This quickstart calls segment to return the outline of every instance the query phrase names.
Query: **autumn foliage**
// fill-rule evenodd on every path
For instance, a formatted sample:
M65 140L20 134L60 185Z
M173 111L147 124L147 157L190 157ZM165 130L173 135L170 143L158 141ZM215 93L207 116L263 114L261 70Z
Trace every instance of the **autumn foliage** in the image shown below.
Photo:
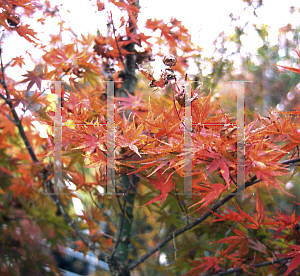
M23 57L14 57L9 65L1 63L4 53L1 49L0 164L0 275L59 275L51 251L58 250L72 237L77 250L83 252L94 251L99 259L108 263L112 274L119 275L116 271L127 273L131 271L146 273L148 268L169 275L223 275L240 271L247 275L296 275L300 261L300 215L290 208L285 212L274 203L270 205L272 195L287 196L294 205L300 205L299 199L285 189L286 182L298 171L300 135L299 111L281 112L270 111L267 117L255 114L256 119L244 128L245 183L237 183L237 124L235 114L227 114L213 97L213 91L201 91L201 85L188 87L189 76L185 74L187 59L193 55L196 49L186 28L174 18L168 23L155 19L148 19L145 27L152 31L160 30L161 35L155 43L169 47L169 54L158 54L166 67L157 80L145 64L153 59L151 38L139 30L138 20L139 6L136 1L109 1L129 17L122 17L117 27L110 16L111 36L86 34L75 37L71 43L64 45L53 35L49 46L38 41L38 35L31 26L22 23L22 18L31 16L39 10L44 14L38 20L42 25L48 16L55 16L56 7L52 7L48 1L7 0L1 2L0 24L3 31L18 35L44 51L41 61L34 69L23 73L24 80L17 82L5 74L6 66L25 68ZM115 89L122 89L120 82L128 72L127 57L134 57L134 67L140 83L134 93L126 90L127 97L114 98L115 191L124 195L106 195L107 175L107 81L115 81ZM61 81L62 155L62 169L65 185L61 195L53 194L55 137L55 87L43 88L44 81ZM124 262L116 256L127 198L134 195L132 234L127 243L133 248ZM186 157L185 136L189 131L193 150L189 153L192 167L191 195L184 195ZM125 175L139 177L138 187L125 189L120 183L120 178ZM85 209L80 216L71 211L73 197L85 198ZM191 108L192 128L188 130L185 124L186 96L187 92ZM34 120L47 127L48 137L42 138L34 125ZM168 253L168 267L157 263L160 251ZM104 2L96 1L96 8L100 13L106 10ZM129 45L139 46L139 50L131 51ZM117 225L118 213L121 213L121 223ZM283 67L298 73L299 69ZM25 84L26 88L20 89L20 84ZM82 230L88 230L88 234L83 234ZM105 232L100 225L106 225ZM124 33L117 31L123 27Z

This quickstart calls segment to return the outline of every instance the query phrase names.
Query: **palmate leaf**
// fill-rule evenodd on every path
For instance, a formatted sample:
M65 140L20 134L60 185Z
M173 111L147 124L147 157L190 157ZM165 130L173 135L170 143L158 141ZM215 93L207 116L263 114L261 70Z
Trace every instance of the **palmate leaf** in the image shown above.
M263 204L258 192L258 190L256 190L256 194L257 198L255 208L256 212L254 216L258 224L260 224L264 222L265 218L265 212Z
M225 209L226 211L222 213L222 215L215 213L216 216L220 218L218 219L213 221L213 222L224 221L231 221L239 223L242 223L245 227L254 229L258 229L260 227L258 226L256 221L253 217L242 210L241 209L238 205L237 207L239 210L239 212L236 212L229 209L225 207Z
M31 26L28 24L24 25L21 25L16 27L15 29L19 35L23 37L27 40L32 43L37 44L33 39L38 40L40 39L36 38L36 34L37 34L34 30L29 28Z
M225 158L223 157L221 157L219 158L214 159L212 163L207 167L207 175L216 170L219 168L220 168L220 171L228 187L230 186L229 171L229 167L227 167L233 164Z
M194 265L196 265L196 267L192 268L189 272L183 275L184 276L193 275L193 276L205 273L207 271L211 268L214 268L215 271L217 271L219 267L220 260L221 259L216 256L211 256L213 257L204 257L200 259L202 260L189 261Z
M289 228L293 228L300 220L300 215L296 218L295 214L295 210L291 216L281 213L277 212L278 216L276 217L272 217L276 220L272 220L271 222L264 223L264 225L272 225L279 226L276 231L271 240L272 241L279 236L279 235L284 229Z
M202 191L208 194L200 201L196 203L189 207L190 208L191 208L199 204L203 203L199 209L196 210L199 210L204 207L211 203L216 199L220 196L219 195L223 193L227 188L222 184L219 183L217 184L206 185L206 187L195 187L195 191L196 190Z
M142 106L142 95L140 91L137 91L135 95L131 95L125 88L125 92L127 93L128 97L118 97L118 99L120 102L120 110L122 110L128 108L133 109Z
M21 69L24 64L25 66L24 57L20 56L18 57L12 58L13 62L11 65L12 67L16 65L18 65Z
M154 188L160 191L160 195L159 195L155 197L147 203L141 206L142 207L158 201L161 200L160 205L164 202L168 195L174 188L176 184L177 180L176 179L173 183L172 180L172 171L170 171L170 172L166 179L161 170L158 170L156 174L157 176L157 180L154 178L149 178L149 181Z
M293 249L294 250L287 253L278 256L281 257L292 258L291 262L289 265L287 270L283 276L286 276L291 275L290 273L300 266L300 246L297 245L293 245L287 244L289 247Z
M41 81L45 79L44 74L38 74L36 70L35 68L33 71L27 71L28 73L21 76L27 77L24 80L20 81L20 83L24 83L29 82L26 91L28 92L33 85L36 84L40 91L41 89Z
M51 51L47 52L43 56L44 61L48 64L55 65L60 65L69 61L69 59L66 54L62 49L57 48L53 48Z
M236 236L227 237L218 241L214 242L212 242L212 244L217 243L228 243L230 244L226 250L222 252L221 256L225 256L226 255L230 252L237 248L239 248L239 255L242 260L243 255L248 252L247 246L248 244L248 239L247 235L243 232L237 229L233 229L233 231L238 235Z

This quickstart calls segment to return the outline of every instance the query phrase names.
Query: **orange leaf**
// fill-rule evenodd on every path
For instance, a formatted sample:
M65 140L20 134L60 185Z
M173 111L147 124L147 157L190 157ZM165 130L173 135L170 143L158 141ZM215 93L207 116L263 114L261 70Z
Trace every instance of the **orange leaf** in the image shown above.
M259 195L258 191L256 191L257 198L256 203L255 210L256 208L255 218L258 223L263 223L265 219L265 214L264 207L262 203L262 201Z
M101 11L105 9L105 4L102 2L98 0L97 1L97 5L98 11Z
M290 67L282 66L276 64L272 64L278 67L280 67L291 71L296 73L300 74L300 69L298 69Z
M12 59L13 61L13 63L11 65L12 67L16 65L18 65L21 69L23 64L24 65L25 64L24 59L22 56L18 56L20 57L16 57Z
M27 93L33 85L36 84L40 91L41 89L41 80L45 79L44 78L44 74L38 75L38 72L37 74L36 69L33 70L35 71L27 71L28 73L21 76L28 77L20 82L21 83L29 82L28 86L27 87Z
M205 206L206 206L216 199L226 188L223 184L217 183L219 184L205 185L211 189L204 188L209 191L207 195L200 201L193 205L188 208L190 208L196 205L203 203L200 209Z
M171 170L166 180L165 177L160 170L157 171L157 176L158 180L154 179L155 178L150 178L149 181L156 190L157 188L160 192L160 195L159 195L155 197L147 203L141 206L142 207L144 206L155 202L161 200L160 205L164 202L170 192L172 191L176 184L177 180L176 180L173 184L171 174L172 176L172 172Z
M281 255L279 256L282 257L293 258L290 263L287 270L283 276L287 276L292 274L289 274L294 270L299 267L300 263L300 246L296 245L289 245L288 243L288 246L295 250Z
M25 25L17 26L15 29L19 35L23 37L27 40L32 43L37 43L31 38L37 39L35 40L39 40L35 37L37 33L35 32L34 31L34 30L29 28L30 25L28 24Z

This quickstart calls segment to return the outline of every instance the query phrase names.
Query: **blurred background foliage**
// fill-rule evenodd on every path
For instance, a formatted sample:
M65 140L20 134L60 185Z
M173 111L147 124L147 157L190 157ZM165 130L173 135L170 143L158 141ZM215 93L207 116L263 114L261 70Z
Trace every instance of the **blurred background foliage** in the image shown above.
M278 64L286 66L297 67L298 58L294 50L299 50L299 38L300 24L293 27L290 23L278 29L278 39L276 44L271 44L269 38L269 26L265 24L258 26L253 23L255 17L257 17L256 11L263 5L263 1L244 1L249 5L244 9L253 9L253 18L249 20L242 26L243 17L243 13L235 19L232 13L229 15L232 22L232 30L231 35L227 36L222 31L214 41L214 53L211 58L202 57L201 52L201 48L195 59L199 72L198 76L194 76L194 80L203 82L202 90L207 92L211 89L215 98L220 99L221 105L224 110L234 116L236 109L235 101L232 101L232 96L236 94L236 90L230 80L243 80L252 81L245 84L245 113L246 124L251 122L255 118L251 113L256 113L255 109L257 109L261 115L268 115L266 108L270 109L272 107L278 111L286 111L291 110L297 107L299 102L299 93L296 87L300 81L300 75L280 68L273 64ZM247 35L251 28L255 30L263 45L256 49L254 54L244 51L244 46L242 42L242 38ZM299 13L299 8L294 7L290 7L290 14ZM211 72L207 75L203 75L203 69L211 68ZM235 44L235 51L230 51L230 45ZM240 61L240 66L233 62L238 58Z

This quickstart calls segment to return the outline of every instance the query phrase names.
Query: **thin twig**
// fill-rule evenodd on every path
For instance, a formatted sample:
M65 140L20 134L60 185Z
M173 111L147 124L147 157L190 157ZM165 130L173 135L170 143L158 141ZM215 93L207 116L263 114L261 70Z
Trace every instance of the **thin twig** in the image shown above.
M124 200L122 211L122 216L119 229L118 232L117 240L116 241L114 245L113 251L110 257L110 259L114 259L113 258L115 254L119 243L120 243L121 237L124 221L124 219L126 215L125 213L126 209L126 202L128 201L126 201L128 194L130 186L129 186L126 192L126 194Z
M114 185L115 193L119 207L123 215L124 215L125 211L122 206L120 200L119 193L118 193L116 184L114 181ZM114 180L113 181L112 169L111 171L111 178L113 182Z
M109 218L110 223L112 223L115 227L116 225L110 217L109 215L105 213L106 212L102 210L104 209L100 207L98 203L97 205L97 203L93 197L92 193L89 191L90 195L91 198L93 202L96 206L103 214L108 220Z
M217 253L216 251L215 256L219 255L218 254L218 251L219 253L224 245L224 243L221 243L221 244L217 250ZM229 235L232 229L233 228L229 228L229 229L225 234L225 238Z
M249 231L251 235L261 243L268 249L271 251L278 261L279 259L277 255L272 248L271 248L264 242L260 239L248 228L242 224L245 228L245 230L246 228L248 232Z
M177 249L175 240L174 231L173 234L173 238L174 248L175 258L175 262L177 259L177 251L176 253Z
M188 225L189 223L189 217L187 212L186 207L184 203L184 202L183 200L183 205L185 208L185 210L183 209L182 204L180 201L179 197L177 193L177 190L175 190L175 193L177 200L178 203L182 212L186 218L187 220L186 224Z
M204 221L213 214L216 210L222 206L227 202L232 199L235 195L240 193L244 189L253 185L259 181L262 181L262 179L257 180L257 178L255 174L250 180L246 182L244 186L242 185L237 187L237 189L232 193L226 196L219 202L214 204L211 209L204 214L193 222L175 231L158 244L137 260L128 266L129 270L131 270L138 266L139 264L143 262L157 251L173 238L173 234L176 237L180 235L193 228L199 224ZM279 163L283 164L293 164L297 162L300 162L300 158L295 158L297 159L286 160Z
M5 79L4 70L4 68L2 58L2 49L0 46L0 54L1 68L2 78L1 83L3 87L6 92L7 99L10 99L10 97L7 87Z
M131 270L138 266L138 265L144 261L162 247L168 242L173 239L173 235L176 237L185 232L191 229L199 224L205 220L210 216L220 207L232 198L233 198L235 194L233 193L229 195L228 195L222 200L217 204L215 204L212 208L199 218L193 222L175 231L159 243L152 249L150 250L136 261L132 263L129 265L129 269Z
M128 73L127 70L126 66L125 66L121 52L116 36L115 32L116 30L114 26L114 22L112 16L112 11L110 11L110 18L113 28L113 32L117 47L119 53L120 59L124 67L124 71L126 75Z
M280 262L290 259L288 258L281 258L281 259L269 261L256 264L255 264L250 267L255 268L257 268L265 266L267 266L271 265L275 263L282 263ZM212 275L214 276L219 276L231 274L236 272L243 271L243 269L239 267L240 268L232 268L224 272L221 272L217 274Z

